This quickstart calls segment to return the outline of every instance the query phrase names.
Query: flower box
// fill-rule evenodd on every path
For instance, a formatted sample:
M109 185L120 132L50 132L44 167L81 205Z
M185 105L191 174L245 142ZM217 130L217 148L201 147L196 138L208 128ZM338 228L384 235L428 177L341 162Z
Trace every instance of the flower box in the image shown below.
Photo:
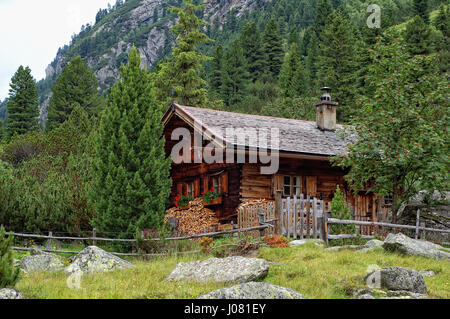
M219 197L219 198L211 200L210 202L205 202L207 201L203 200L203 205L205 206L209 206L218 205L222 204L222 197Z

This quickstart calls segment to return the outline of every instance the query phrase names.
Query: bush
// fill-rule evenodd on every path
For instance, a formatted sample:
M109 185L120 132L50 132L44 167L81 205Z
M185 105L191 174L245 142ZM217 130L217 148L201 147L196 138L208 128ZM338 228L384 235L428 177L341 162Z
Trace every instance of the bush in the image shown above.
M333 218L345 220L351 220L352 218L350 211L342 192L341 191L339 185L338 185L331 204L331 217ZM337 224L332 224L330 227L332 233L337 235L342 234L356 234L356 226L352 224L347 225ZM338 245L344 244L347 240L338 239L340 240L333 240L333 244Z
M11 250L11 247L13 243L13 236L6 237L6 232L3 226L0 229L0 289L7 287L14 287L19 278L20 267L14 267L14 262Z

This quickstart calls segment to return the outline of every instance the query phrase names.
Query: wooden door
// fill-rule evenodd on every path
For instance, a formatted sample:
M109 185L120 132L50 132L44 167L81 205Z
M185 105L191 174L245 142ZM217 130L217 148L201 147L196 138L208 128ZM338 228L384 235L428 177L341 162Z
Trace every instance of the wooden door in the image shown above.
M310 196L311 197L318 197L316 196L317 192L317 176L307 176L306 179L306 194Z

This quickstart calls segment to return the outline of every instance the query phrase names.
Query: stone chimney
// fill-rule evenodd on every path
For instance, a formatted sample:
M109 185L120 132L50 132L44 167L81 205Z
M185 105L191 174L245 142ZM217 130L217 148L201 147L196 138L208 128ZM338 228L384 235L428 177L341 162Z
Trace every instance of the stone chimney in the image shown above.
M336 127L336 107L340 104L332 101L330 93L331 89L326 87L320 89L324 92L320 98L320 102L315 105L317 110L316 115L316 119L317 125L320 130L329 131L335 131Z

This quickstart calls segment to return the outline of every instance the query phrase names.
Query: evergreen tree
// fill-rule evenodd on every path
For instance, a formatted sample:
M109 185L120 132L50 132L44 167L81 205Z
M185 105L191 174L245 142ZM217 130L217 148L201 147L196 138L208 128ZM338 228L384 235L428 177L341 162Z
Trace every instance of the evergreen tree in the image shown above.
M421 17L426 24L429 24L429 19L428 4L428 0L414 0L413 3L414 12Z
M220 95L220 93L222 86L222 82L224 63L224 56L223 49L221 45L219 45L216 49L214 57L212 64L212 69L210 77L210 86L212 90L212 92L210 92L216 95Z
M355 71L357 66L356 45L354 30L342 10L338 9L330 15L329 20L323 33L327 41L321 43L321 55L319 59L319 74L318 78L320 86L326 86L331 87L334 91L334 99L341 103L338 112L338 119L345 122L354 113L355 109L353 105L354 101L357 80Z
M333 12L333 7L330 1L328 0L320 0L317 5L316 7L316 11L312 27L319 41L321 41L321 42L326 40L326 36L324 37L323 33L329 19L329 15Z
M66 121L75 107L79 106L85 110L90 115L98 114L103 105L102 99L98 94L98 82L94 73L90 71L87 63L79 56L73 58L70 62L63 70L52 89L53 94L48 109L48 119L46 127L50 130L55 128Z
M14 287L19 278L20 271L20 267L14 267L14 259L12 255L11 247L13 246L13 236L6 237L6 231L2 225L0 228L0 289L8 287Z
M433 23L437 30L441 32L442 36L436 39L435 47L437 52L439 53L439 65L441 72L445 73L449 71L450 63L450 8L445 6L444 4L441 4L439 8L438 13Z
M240 44L243 50L243 53L248 67L248 71L253 82L259 79L264 72L265 65L264 54L263 50L262 45L261 35L255 23L249 22L244 28L240 36Z
M9 97L7 105L8 117L6 121L8 135L12 136L15 134L23 134L29 131L36 130L39 128L39 113L38 94L35 81L31 74L31 71L29 67L20 66L18 70L14 75L11 80L9 92Z
M3 125L3 121L0 120L0 145L5 138L6 136L6 131Z
M421 16L417 15L407 24L404 34L404 38L406 41L408 51L413 55L430 54L433 50L432 46L433 44L433 37L432 32L430 26L425 23Z
M150 82L149 71L140 68L140 59L137 50L134 46L129 56L129 61L127 67L122 65L120 79L113 87L108 98L108 105L102 115L95 143L95 161L93 165L93 183L89 196L95 208L95 215L93 219L93 225L101 231L120 233L120 238L128 237L137 230L150 229L157 229L162 224L165 210L171 188L170 172L171 158L166 158L164 144L162 120L162 109L156 102Z
M183 8L172 7L171 10L179 16L178 23L171 28L172 33L176 36L176 45L173 49L172 56L161 64L160 70L155 77L155 84L158 89L158 100L169 105L174 99L185 105L198 106L204 106L208 104L207 96L207 92L205 88L206 82L200 75L202 63L210 58L199 52L198 46L204 43L212 41L207 35L201 32L201 27L207 24L204 21L197 17L196 13L202 9L205 5L194 5L191 0L183 0L184 4Z
M298 44L293 43L290 48L286 55L280 74L279 80L279 84L283 92L283 97L293 97L303 95L307 93L308 89L308 80L305 68L302 62L298 48Z
M266 60L266 71L269 76L273 79L277 79L280 72L283 61L284 56L283 45L283 40L280 34L277 23L274 19L271 19L267 25L264 35L264 44L263 42L264 53Z
M245 96L247 87L249 83L250 76L247 70L247 66L242 48L237 40L236 40L226 54L222 82L222 96L225 103L231 111L235 106L235 105L241 102Z
M351 213L346 201L344 195L341 190L339 185L338 185L334 194L333 197L330 208L331 212L331 217L334 218L344 220L353 220ZM356 227L352 224L346 225L332 224L331 227L331 232L336 235L342 234L356 234ZM344 240L340 240L334 244L338 245L342 245L344 242Z

